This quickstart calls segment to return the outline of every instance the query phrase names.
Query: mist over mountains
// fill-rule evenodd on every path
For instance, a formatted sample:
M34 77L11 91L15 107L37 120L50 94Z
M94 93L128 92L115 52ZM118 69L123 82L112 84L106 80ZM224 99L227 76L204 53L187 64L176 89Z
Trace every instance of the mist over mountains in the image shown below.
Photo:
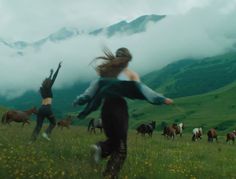
M47 77L51 68L56 68L58 63L62 60L63 64L57 80L54 85L54 90L60 90L72 87L79 82L84 83L96 78L96 74L93 68L96 64L89 65L94 58L102 55L102 49L105 45L113 51L120 47L128 47L134 57L129 66L136 71L142 76L156 70L159 70L168 64L181 59L202 59L227 53L235 49L236 35L235 11L230 10L226 13L222 9L222 3L213 3L200 8L194 8L183 14L177 14L165 16L155 15L147 15L139 17L131 21L120 21L107 26L94 28L94 30L86 31L69 26L64 26L56 32L30 42L22 40L14 42L6 41L3 36L0 45L1 62L0 71L1 81L0 96L8 99L12 99L21 96L28 91L33 91L37 93L43 79Z
M53 33L44 38L38 40L34 42L27 42L22 40L14 42L9 42L5 40L2 38L0 38L0 43L10 48L17 50L23 50L29 47L36 48L40 48L48 42L58 43L71 38L75 38L79 36L80 35L91 35L95 36L99 35L103 35L107 37L111 37L118 34L129 35L135 34L136 33L145 32L145 31L147 27L148 23L155 23L159 21L165 17L165 15L156 15L152 14L154 15L144 15L137 18L129 22L125 20L119 22L111 25L107 27L96 29L92 31L88 32L83 31L85 30L80 30L74 27L63 27L56 32ZM17 54L21 55L24 53L19 53Z
M210 92L236 82L236 50L235 52L225 53L227 54L201 59L185 59L174 62L169 64L163 68L159 70L153 71L143 76L142 75L142 80L145 84L169 97L173 98L190 96L202 94ZM79 109L72 107L72 102L76 96L83 92L89 85L89 81L82 82L78 81L79 82L71 86L60 89L53 89L54 97L54 110L58 116L62 116L69 112L74 112ZM0 96L0 104L12 108L20 109L24 109L29 108L33 106L40 106L41 98L39 92L32 91L28 91L21 96L13 99L8 100Z
M20 109L25 110L33 106L40 107L41 97L38 90L42 82L49 74L51 68L56 69L59 61L63 61L61 69L53 87L53 110L57 119L70 113L76 114L80 109L72 107L72 102L74 98L85 90L91 81L97 77L94 67L100 62L90 63L95 57L103 55L102 50L106 45L113 53L117 48L124 47L129 48L133 56L129 67L140 74L142 81L153 89L165 95L174 99L176 105L156 107L140 101L128 101L130 114L131 122L131 128L135 128L140 124L155 119L159 124L158 129L162 129L164 123L183 122L187 124L189 132L192 128L200 125L207 128L216 127L223 131L231 131L235 129L236 121L236 105L235 100L236 78L236 0L210 0L136 1L75 1L49 1L27 2L2 0L0 4L1 25L0 36L0 112L8 108ZM99 113L95 112L91 116L97 117Z

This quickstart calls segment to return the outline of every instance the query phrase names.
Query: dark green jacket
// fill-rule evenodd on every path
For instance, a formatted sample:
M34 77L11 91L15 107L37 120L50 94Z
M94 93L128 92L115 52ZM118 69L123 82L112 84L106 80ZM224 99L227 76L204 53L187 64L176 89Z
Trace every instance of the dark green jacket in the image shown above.
M85 108L79 113L78 118L83 118L85 117L92 112L98 109L101 104L103 99L107 97L126 97L130 99L136 99L145 100L150 103L153 104L158 105L163 104L166 97L154 91L144 84L140 82L132 81L123 81L111 78L101 78L91 83L89 88L82 94L75 99L74 104L75 105L82 105L86 104Z

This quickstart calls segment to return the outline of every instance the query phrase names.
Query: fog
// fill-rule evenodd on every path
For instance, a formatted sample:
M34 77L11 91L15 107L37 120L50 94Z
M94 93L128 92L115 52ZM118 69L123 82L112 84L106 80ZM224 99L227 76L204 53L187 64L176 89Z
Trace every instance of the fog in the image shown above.
M206 57L218 55L232 50L236 40L236 1L232 0L227 1L206 1L191 8L186 8L180 13L170 14L165 18L157 23L149 23L145 32L131 35L118 34L110 38L102 35L98 36L92 36L84 34L67 40L56 43L49 42L39 49L29 48L23 50L23 56L17 55L17 51L0 44L1 65L0 66L0 95L9 98L18 97L28 90L38 90L43 79L47 77L51 68L56 69L59 62L63 61L62 67L54 86L57 89L70 86L79 81L90 80L96 78L96 74L92 66L97 64L88 65L95 57L102 55L102 49L105 45L113 52L120 47L128 47L133 55L133 59L130 64L130 68L136 71L141 75L161 68L171 62L185 58L193 58L200 59Z

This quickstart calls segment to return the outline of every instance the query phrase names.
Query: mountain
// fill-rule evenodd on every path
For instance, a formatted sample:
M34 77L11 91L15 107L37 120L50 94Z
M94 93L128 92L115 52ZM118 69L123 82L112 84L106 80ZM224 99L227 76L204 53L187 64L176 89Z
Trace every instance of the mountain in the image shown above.
M174 99L175 104L170 106L163 105L157 106L152 105L145 102L131 101L129 105L130 107L130 127L135 128L142 123L146 123L153 120L157 121L157 130L161 131L166 124L170 125L174 123L183 122L186 127L185 131L191 132L193 128L198 127L203 127L204 134L206 134L207 130L211 128L216 127L220 133L225 135L225 132L232 131L236 129L236 90L236 82L235 82L221 88L211 92L203 94L179 98Z
M86 89L89 84L89 82L79 82L68 88L58 89L53 89L53 108L56 117L61 117L65 114L69 112L79 111L79 108L74 108L72 105L73 100ZM39 92L32 91L28 91L23 95L17 98L9 100L7 100L3 97L0 97L0 104L8 108L14 109L25 110L34 106L39 107L40 107L41 103L41 97L39 93Z
M77 28L69 27L71 28L67 27L64 27L62 28L56 32L52 34L51 34L47 37L38 41L32 43L31 45L36 48L40 47L47 42L52 42L56 43L62 41L75 37L76 37L81 34L80 33L78 29Z
M236 52L230 52L230 53L198 60L194 59L186 59L175 62L168 65L160 70L154 71L142 77L142 79L146 84L170 97L178 97L194 95L198 94L202 94L222 87L235 81L236 81Z
M18 41L11 43L12 42L8 42L0 38L0 43L1 43L13 49L20 50L24 49L28 47L32 47L36 48L40 47L45 44L45 43L49 41L54 43L68 39L74 37L78 36L80 34L78 29L71 27L64 27L60 29L57 32L53 33L46 37L40 40L33 42L29 43L29 42L22 41Z
M157 71L154 71L142 77L142 81L149 86L154 89L164 94L169 97L175 98L179 97L196 95L201 94L212 91L225 86L235 81L236 81L236 52L231 52L226 54L202 59L186 59L175 62L168 65L162 69ZM73 108L71 104L75 97L83 91L87 87L89 82L79 82L73 86L67 88L61 89L54 89L54 108L58 115L61 116L69 112L73 112L78 110L78 108ZM0 104L7 106L11 108L24 109L29 108L35 105L39 106L41 101L40 96L37 92L31 92L26 93L22 96L18 98L8 101L5 99L0 97Z
M221 88L205 94L183 97L174 99L175 104L170 106L164 105L158 106L149 104L149 103L137 100L128 100L129 112L130 119L129 122L129 127L134 129L139 125L150 121L155 120L157 124L157 130L161 131L165 125L169 125L173 123L183 122L186 125L185 132L191 132L193 128L198 127L203 127L204 134L209 128L216 127L220 135L225 135L225 133L236 129L236 92L236 82L235 82ZM84 88L85 87L75 85L76 90L75 90L73 95L59 90L55 90L54 111L54 113L59 120L66 112L70 108L75 111L69 111L73 114L77 114L78 108L72 108L70 104L74 98L79 92L78 87ZM33 99L39 98L39 96L30 96L30 94L26 94L21 100L21 104L19 102L18 105L23 109L20 105L28 105L28 107L33 107L28 103L31 103ZM79 121L75 120L73 124L80 124L87 125L89 120L83 120ZM5 110L6 112L6 107L0 107L0 117ZM98 111L88 116L98 117L100 112ZM40 105L40 101L37 99L34 104ZM24 100L26 99L31 99L28 101ZM74 90L69 90L72 92ZM59 110L59 105L61 105Z
M148 23L152 22L154 23L159 21L165 17L165 15L143 15L145 16L140 16L140 17L130 22L125 21L121 21L117 23L112 25L105 28L101 28L91 32L89 34L93 35L97 35L104 34L109 37L113 36L116 34L124 34L129 35L137 33L144 32L146 29Z
M122 21L113 25L103 28L97 29L87 33L87 34L92 35L97 35L104 34L109 37L110 37L117 34L118 33L122 33L127 35L131 35L131 34L143 32L145 31L148 24L148 23L153 22L153 23L157 22L165 17L165 15L144 15L130 22ZM13 42L8 42L8 41L1 38L0 39L0 44L2 44L8 47L13 49L18 50L23 50L28 47L39 48L45 44L47 42L57 43L71 38L75 38L80 35L83 34L77 28L73 27L63 27L56 32L51 34L46 37L36 41L32 42L19 41ZM19 55L23 55L23 52L19 51Z
M178 61L170 64L160 70L152 72L142 77L142 80L151 87L157 89L158 92L162 92L169 97L174 97L175 104L171 106L162 105L160 106L154 106L143 101L135 100L128 100L130 119L130 128L136 128L139 124L154 120L157 122L157 130L161 130L164 125L176 122L184 122L186 126L186 131L190 132L195 127L203 127L204 131L212 127L217 127L219 132L223 134L228 131L233 131L236 127L236 79L236 51L222 55L203 59L187 59ZM75 97L87 88L89 82L79 82L73 86L62 89L53 89L54 93L53 108L55 116L59 119L69 113L74 115L78 113L79 108L73 108L71 104ZM39 93L30 91L18 98L8 101L0 97L0 104L6 107L1 109L5 111L5 108L25 109L35 106L39 107L41 99ZM97 118L100 112L98 111L90 115ZM87 124L86 120L74 122L76 123Z

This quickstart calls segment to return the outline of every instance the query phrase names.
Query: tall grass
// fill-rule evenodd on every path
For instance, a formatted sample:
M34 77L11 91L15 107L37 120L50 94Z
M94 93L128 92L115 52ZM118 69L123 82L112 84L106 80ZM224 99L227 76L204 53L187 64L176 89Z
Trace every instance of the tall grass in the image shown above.
M36 142L30 145L27 145L34 126L34 122L30 125L23 127L19 124L12 124L11 126L5 125L0 125L0 178L83 178L101 178L101 174L106 164L105 160L98 166L91 165L89 146L97 141L105 139L104 134L88 134L85 128L77 126L62 130L57 127L53 132L51 142L45 141L40 135ZM177 137L174 141L165 139L162 135L160 131L155 131L153 137L147 137L137 136L135 131L130 129L128 139L128 156L120 174L121 178L153 179L156 178L217 178L236 178L236 146L232 144L226 144L224 135L219 138L220 142L211 144L207 142L206 136L200 141L192 143L190 134L186 134L181 138Z

